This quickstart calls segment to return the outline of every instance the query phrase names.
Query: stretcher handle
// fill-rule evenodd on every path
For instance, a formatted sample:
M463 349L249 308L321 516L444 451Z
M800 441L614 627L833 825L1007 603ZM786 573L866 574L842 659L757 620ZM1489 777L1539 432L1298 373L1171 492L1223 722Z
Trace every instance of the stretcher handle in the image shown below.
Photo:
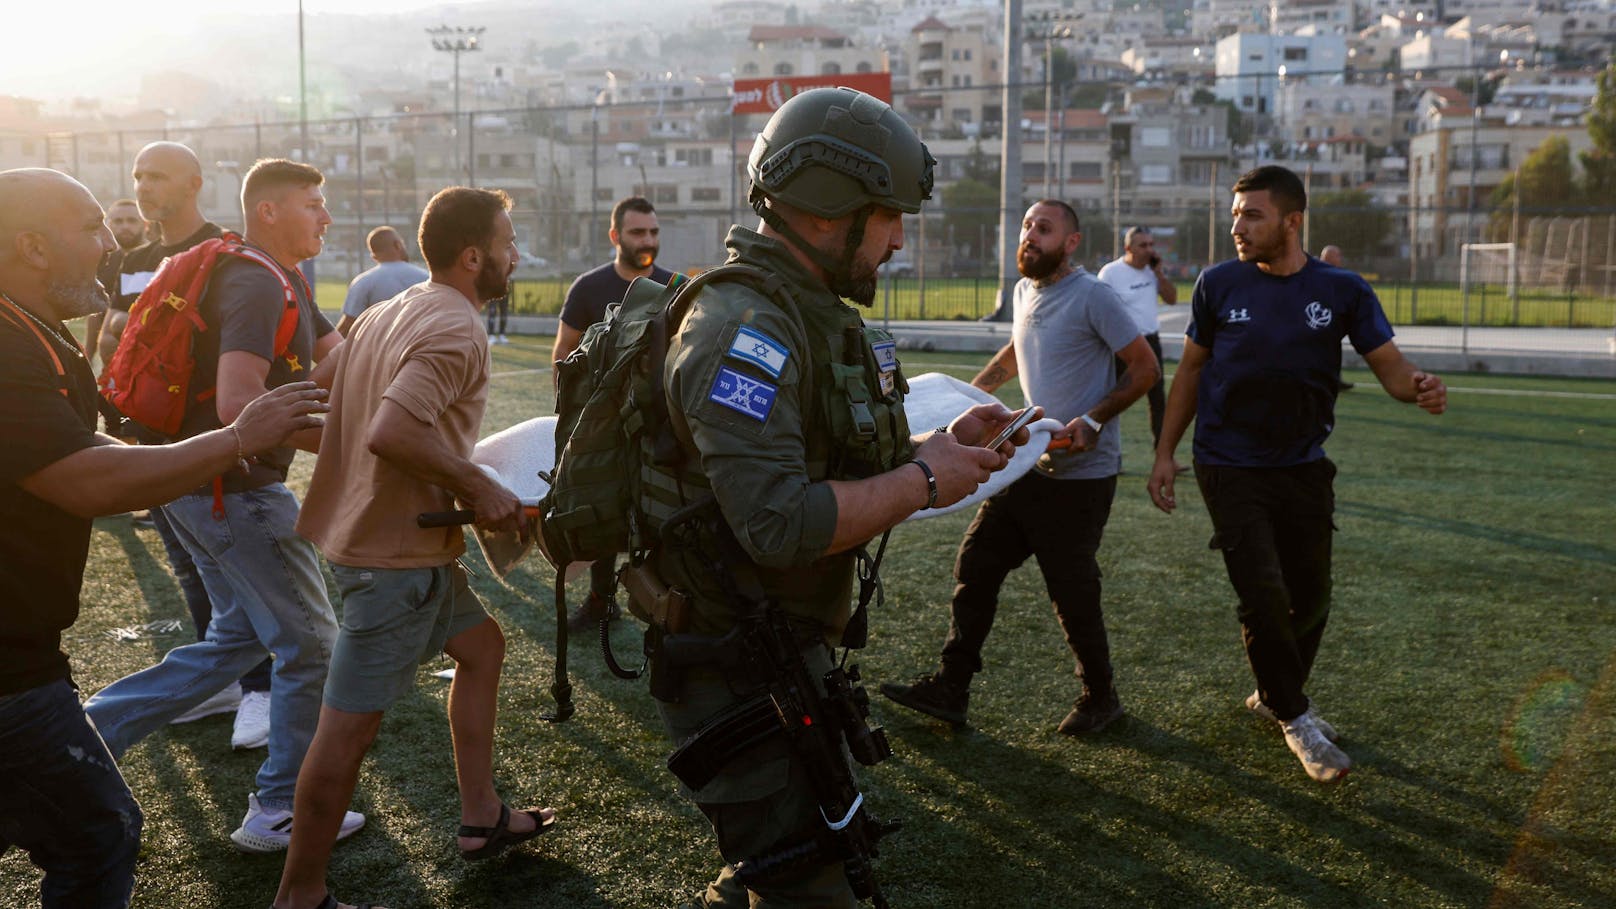
M475 523L476 517L475 511L469 510L452 510L454 511L428 512L419 514L417 518L417 526L424 529L465 525Z

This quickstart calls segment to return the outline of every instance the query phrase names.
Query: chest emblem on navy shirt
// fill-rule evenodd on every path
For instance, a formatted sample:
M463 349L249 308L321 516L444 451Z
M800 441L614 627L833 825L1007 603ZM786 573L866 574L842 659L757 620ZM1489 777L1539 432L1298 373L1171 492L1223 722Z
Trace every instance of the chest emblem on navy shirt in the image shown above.
M1251 319L1248 308L1239 308L1235 309L1231 309L1226 320L1226 324L1243 323L1250 322Z
M709 400L749 417L759 422L766 422L777 396L778 388L762 380L751 378L727 367L720 366L709 394Z
M789 356L788 350L781 344L763 333L751 328L740 326L725 355L756 365L776 380L780 377Z
M1308 303L1304 310L1307 324L1310 329L1317 330L1327 327L1333 319L1333 311L1328 307L1317 301Z

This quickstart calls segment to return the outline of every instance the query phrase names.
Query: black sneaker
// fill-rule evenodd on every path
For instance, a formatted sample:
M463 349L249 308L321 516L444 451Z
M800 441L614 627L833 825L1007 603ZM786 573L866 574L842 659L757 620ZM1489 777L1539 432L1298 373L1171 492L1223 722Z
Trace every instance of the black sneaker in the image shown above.
M1109 689L1104 696L1097 697L1086 687L1076 702L1073 709L1060 724L1057 731L1066 735L1081 735L1100 731L1124 715L1124 710L1114 689Z
M946 681L940 674L920 678L911 684L881 683L880 692L891 700L903 706L959 726L965 725L968 700L968 687Z
M597 625L603 617L610 621L620 618L620 609L614 598L610 599L591 593L586 601L574 609L569 616L567 623L568 631L579 632L584 631Z

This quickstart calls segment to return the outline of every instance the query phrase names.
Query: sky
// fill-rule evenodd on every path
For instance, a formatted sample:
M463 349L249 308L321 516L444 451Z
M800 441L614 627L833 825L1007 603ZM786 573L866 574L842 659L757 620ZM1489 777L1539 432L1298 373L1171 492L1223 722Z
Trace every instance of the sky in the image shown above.
M183 60L195 53L194 42L204 41L209 20L227 15L238 24L249 17L265 20L264 41L284 41L289 54L296 54L296 0L263 0L230 9L193 0L14 0L5 4L6 52L0 56L0 95L35 97L106 94L132 62L137 68L162 69L165 60ZM304 0L305 29L315 27L321 13L390 13L450 6L443 0ZM127 75L121 79L132 96L136 83Z

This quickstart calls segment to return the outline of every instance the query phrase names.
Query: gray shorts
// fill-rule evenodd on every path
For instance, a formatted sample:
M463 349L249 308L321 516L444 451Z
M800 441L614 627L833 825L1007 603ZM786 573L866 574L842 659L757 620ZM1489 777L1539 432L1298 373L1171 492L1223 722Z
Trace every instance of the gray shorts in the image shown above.
M331 565L343 598L340 624L324 689L324 705L355 713L381 712L412 688L418 667L441 653L447 641L490 618L470 586L458 561L444 566L412 569L361 568Z

